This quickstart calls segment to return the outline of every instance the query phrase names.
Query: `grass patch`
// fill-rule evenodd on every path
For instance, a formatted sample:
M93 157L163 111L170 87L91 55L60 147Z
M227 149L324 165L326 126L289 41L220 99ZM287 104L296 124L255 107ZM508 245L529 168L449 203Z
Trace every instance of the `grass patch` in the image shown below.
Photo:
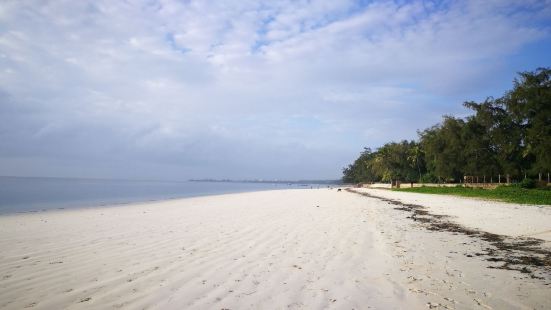
M551 190L541 189L527 189L514 186L500 186L495 189L468 188L462 187L426 187L410 188L392 189L398 191L433 194L456 195L466 197L476 197L488 199L515 203L545 205L551 205Z

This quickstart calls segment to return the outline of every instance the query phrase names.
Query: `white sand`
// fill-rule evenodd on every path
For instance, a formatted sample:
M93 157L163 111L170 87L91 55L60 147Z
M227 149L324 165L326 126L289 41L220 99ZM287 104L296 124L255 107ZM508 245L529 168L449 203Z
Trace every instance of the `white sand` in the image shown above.
M306 189L259 192L205 197L105 208L58 211L0 217L0 309L104 309L117 308L140 309L281 309L285 308L324 309L424 309L429 304L437 308L549 308L550 287L542 280L533 279L518 272L487 268L489 263L480 258L466 258L464 253L484 245L465 236L427 231L385 202L351 193L325 189L313 190Z
M455 196L399 192L386 190L362 188L353 190L381 197L398 200L405 203L418 204L429 208L431 213L447 215L454 217L454 221L464 226L492 233L513 236L513 237L528 236L551 241L551 206L545 206L523 205L500 202L478 199L469 199Z

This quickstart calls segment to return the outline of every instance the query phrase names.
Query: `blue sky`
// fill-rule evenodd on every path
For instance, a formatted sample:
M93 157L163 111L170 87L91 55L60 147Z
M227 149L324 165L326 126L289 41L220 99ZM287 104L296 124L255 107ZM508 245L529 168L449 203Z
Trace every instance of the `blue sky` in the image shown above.
M540 0L436 1L177 1L170 0L88 1L21 1L0 2L0 175L93 177L179 180L200 177L229 178L338 178L342 168L352 161L364 147L377 147L388 141L416 138L416 130L434 125L444 113L463 117L469 113L461 105L463 101L501 96L510 87L517 72L551 65L551 1Z

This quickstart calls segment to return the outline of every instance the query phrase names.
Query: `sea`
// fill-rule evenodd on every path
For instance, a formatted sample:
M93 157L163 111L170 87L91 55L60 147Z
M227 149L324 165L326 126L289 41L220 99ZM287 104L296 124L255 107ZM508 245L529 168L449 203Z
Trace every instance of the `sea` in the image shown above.
M320 187L320 185L281 183L222 182L163 181L110 180L100 179L59 178L39 177L6 177L0 176L0 214L35 212L51 210L103 206L114 206L131 203L192 197L221 194L268 190L299 188L309 188Z

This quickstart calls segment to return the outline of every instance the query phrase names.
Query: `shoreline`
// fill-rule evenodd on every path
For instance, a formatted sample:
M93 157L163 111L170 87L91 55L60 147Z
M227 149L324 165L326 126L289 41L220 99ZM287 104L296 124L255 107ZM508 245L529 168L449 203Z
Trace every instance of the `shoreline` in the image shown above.
M150 202L113 207L57 210L59 212L27 213L0 217L0 309L101 308L130 308L177 309L226 308L233 309L276 308L364 308L368 305L377 308L475 308L548 307L551 277L539 279L517 270L496 269L502 262L488 261L486 256L471 255L493 246L486 241L450 231L433 231L390 202L352 192L323 189L290 189L226 194ZM410 197L392 197L408 205Z
M97 205L84 206L66 207L47 209L23 211L7 213L0 213L0 217L31 214L37 214L54 212L75 211L80 211L94 209L106 209L133 206L137 206L151 204L157 204L167 202L183 200L205 197L225 196L259 192L267 192L285 190L311 190L309 187L308 189L302 188L276 188L272 189L267 189L249 190L236 192L222 193L214 193L198 194L190 196L167 198L163 198L147 200L132 201L116 203L104 203Z
M74 211L80 211L94 209L115 208L129 206L135 206L147 204L153 204L173 201L197 198L199 197L222 196L227 195L240 194L254 192L273 191L268 189L256 190L231 193L198 194L193 196L166 198L153 199L147 200L131 201L116 203L102 203L97 205L66 207L24 211L4 213L0 213L0 217L6 216L10 216L30 214L35 214L55 212ZM281 190L279 189L272 189L275 190Z
M151 196L153 198L142 197L110 198L67 201L52 202L46 201L32 203L37 206L32 209L24 209L21 211L11 210L17 207L12 207L0 206L0 216L5 216L9 215L35 213L69 210L76 210L93 208L114 207L145 203L151 202L151 203L191 198L222 195L264 191L292 189L305 189L301 187L294 188L290 187L280 187L278 184L272 188L254 188L232 189L223 189L213 192L207 190L193 193L172 194ZM138 181L144 183L150 181ZM4 208L9 211L3 211ZM95 178L93 181L97 181Z

